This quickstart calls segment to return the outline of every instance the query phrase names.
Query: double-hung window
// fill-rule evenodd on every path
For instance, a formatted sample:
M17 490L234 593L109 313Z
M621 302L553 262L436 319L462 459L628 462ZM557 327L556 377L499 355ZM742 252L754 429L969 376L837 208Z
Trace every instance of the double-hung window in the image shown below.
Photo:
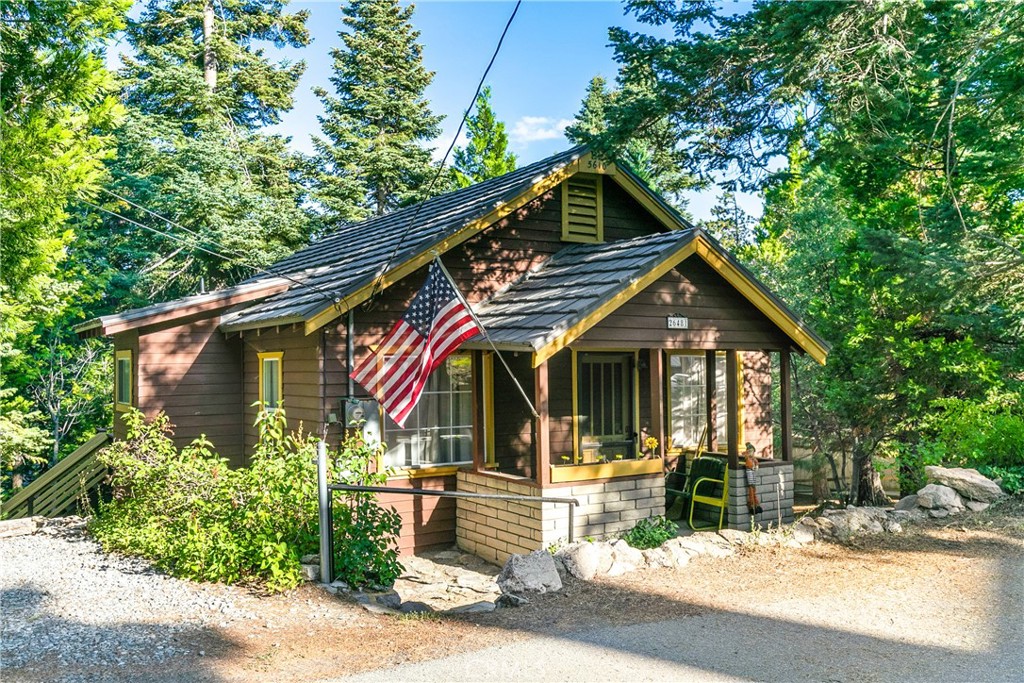
M133 377L133 362L132 351L124 349L115 351L115 409L119 411L126 411L132 407L134 378Z
M416 467L436 465L469 463L473 459L472 356L467 353L456 353L449 356L429 377L418 403L406 420L404 429L400 427L385 414L383 439L388 448L385 457L385 465L393 467Z
M283 398L282 393L282 378L283 352L258 353L259 371L259 401L264 410L275 410L280 409Z

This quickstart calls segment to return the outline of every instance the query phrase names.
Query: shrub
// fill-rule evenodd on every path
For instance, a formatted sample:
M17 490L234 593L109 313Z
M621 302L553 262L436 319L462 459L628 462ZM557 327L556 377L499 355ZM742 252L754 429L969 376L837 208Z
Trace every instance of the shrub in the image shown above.
M318 551L317 439L300 431L288 435L283 411L262 413L258 420L259 438L248 468L231 469L203 436L179 452L171 441L168 419L161 414L148 423L137 410L126 414L127 438L114 444L98 456L112 471L113 500L102 506L90 529L106 549L141 555L175 576L197 580L255 584L276 592L296 586L301 580L300 556ZM364 570L365 576L393 576L397 562L382 546L393 545L395 525L378 525L367 528L364 521L376 518L367 502L354 529L349 529L335 546L341 556L352 555L352 546L379 548L377 552L358 551L357 556L370 563ZM335 511L335 529L354 522L344 507ZM338 463L349 463L352 449L345 444L337 456ZM367 542L360 534L377 534Z
M647 549L659 547L668 540L676 536L678 528L675 523L662 516L657 516L640 520L623 538L631 546L638 549Z
M1024 493L1024 466L1010 467L980 466L978 469L980 473L992 479L997 479L1001 480L1000 485L1003 490L1012 495Z

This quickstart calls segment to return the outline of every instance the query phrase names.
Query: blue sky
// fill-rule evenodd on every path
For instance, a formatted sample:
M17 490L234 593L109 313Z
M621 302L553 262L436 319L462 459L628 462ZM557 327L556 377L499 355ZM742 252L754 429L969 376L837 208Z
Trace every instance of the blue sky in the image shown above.
M551 2L537 0L523 2L488 78L495 115L507 125L512 150L524 165L570 147L561 131L579 110L589 79L599 74L613 83L617 69L608 41L608 28L614 25L670 37L670 28L643 25L625 14L621 2L610 1ZM515 3L504 0L488 1L417 1L411 22L419 33L426 68L436 73L426 95L434 112L445 116L440 137L436 142L438 158L448 147ZM342 27L340 3L336 1L290 2L289 10L308 9L312 44L300 50L267 48L268 55L278 59L305 60L308 67L297 90L294 108L274 130L291 138L294 149L311 153L310 137L320 132L317 116L322 113L321 103L311 91L318 86L330 90L331 48L341 45L338 31ZM712 191L691 195L689 209L696 219L706 218L717 193ZM760 213L760 201L755 197L740 197L741 206L756 215ZM748 3L728 3L736 11L747 11Z

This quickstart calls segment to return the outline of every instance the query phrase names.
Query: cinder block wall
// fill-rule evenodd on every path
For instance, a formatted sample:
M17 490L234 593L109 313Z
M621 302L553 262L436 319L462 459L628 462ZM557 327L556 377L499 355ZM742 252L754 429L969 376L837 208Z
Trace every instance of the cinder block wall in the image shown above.
M755 525L761 528L778 525L780 506L782 524L793 523L794 477L794 470L791 462L761 460L756 471L757 479L757 495L763 512L755 516ZM729 470L729 505L727 511L727 527L734 529L749 531L751 527L751 520L747 505L747 486L745 469ZM780 474L782 484L780 498Z
M459 472L457 490L481 493L532 495L557 498L574 498L580 502L573 512L574 537L578 540L588 537L599 539L618 535L632 528L638 520L664 514L664 481L662 476L655 475L544 489L472 472ZM553 503L457 499L456 532L459 547L491 562L503 564L511 554L522 554L568 540L569 524L568 505Z

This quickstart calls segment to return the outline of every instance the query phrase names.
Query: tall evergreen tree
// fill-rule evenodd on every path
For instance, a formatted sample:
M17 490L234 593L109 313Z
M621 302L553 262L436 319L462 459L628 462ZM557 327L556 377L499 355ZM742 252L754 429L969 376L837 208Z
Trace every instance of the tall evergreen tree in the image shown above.
M477 98L474 111L467 119L466 124L467 146L456 148L454 155L453 172L457 186L465 187L478 182L503 175L516 169L517 161L515 154L508 151L508 137L505 130L505 123L496 119L490 103L491 87L484 87Z
M422 47L416 42L420 34L411 27L412 6L402 9L397 0L355 0L343 7L345 29L339 33L344 46L332 50L334 94L320 88L315 91L324 103L325 115L320 118L324 138L315 137L315 196L326 209L328 220L350 221L385 213L401 205L421 198L436 170L431 161L431 151L422 145L438 136L441 117L433 115L423 94L434 75L422 66Z
M118 137L118 157L111 165L113 180L110 190L125 200L111 199L110 208L127 217L177 235L178 241L150 233L115 218L108 218L78 246L112 273L107 305L115 307L192 293L202 286L215 287L233 283L289 253L307 238L309 219L302 207L304 193L298 180L299 158L287 149L287 138L265 134L260 128L279 121L281 112L291 107L293 93L305 64L269 61L260 44L300 47L310 42L305 23L308 12L286 13L280 0L150 0L138 20L130 23L127 34L135 54L125 58L122 80L129 116ZM169 226L139 207L145 207L178 223Z

